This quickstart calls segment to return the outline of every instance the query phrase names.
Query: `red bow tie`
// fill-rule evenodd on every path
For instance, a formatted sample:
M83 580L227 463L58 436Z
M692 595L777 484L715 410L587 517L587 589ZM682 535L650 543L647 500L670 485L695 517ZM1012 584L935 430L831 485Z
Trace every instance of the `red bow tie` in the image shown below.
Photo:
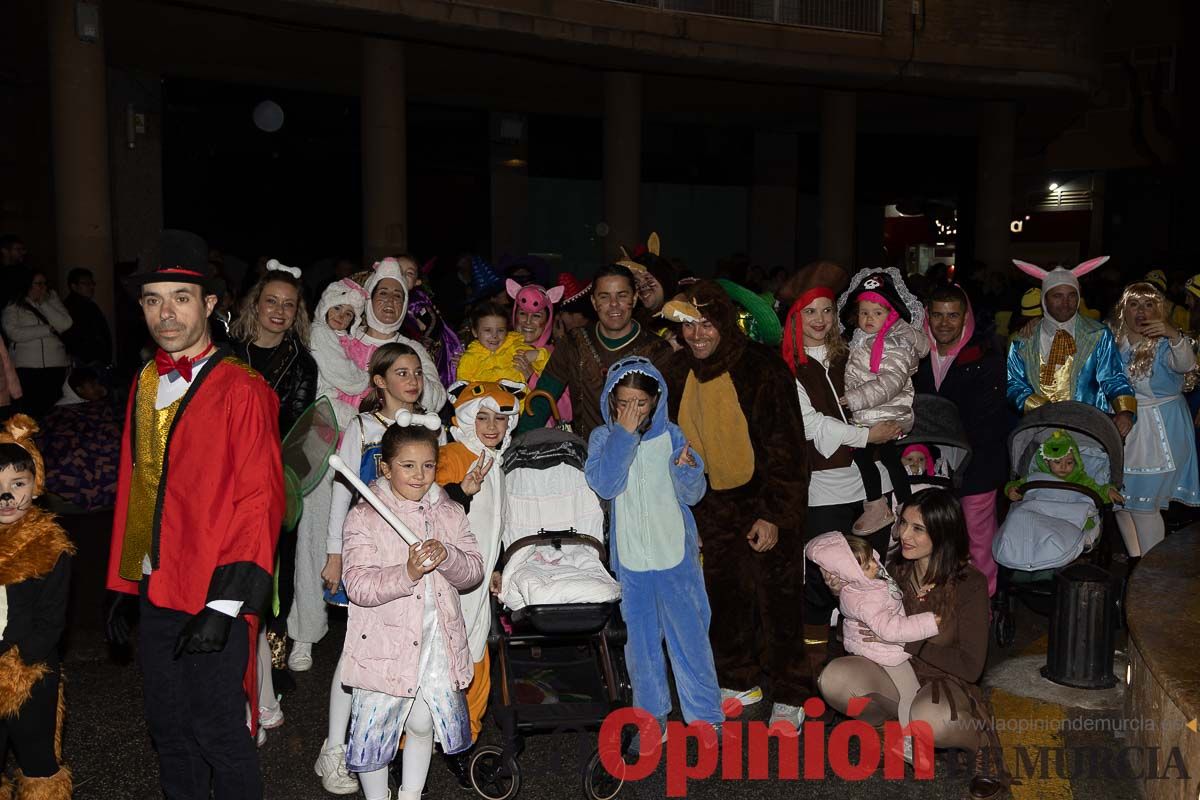
M191 382L193 368L197 362L203 359L215 348L211 345L194 358L185 356L175 359L160 348L156 353L155 362L159 376L167 375L172 372L177 372L186 381Z

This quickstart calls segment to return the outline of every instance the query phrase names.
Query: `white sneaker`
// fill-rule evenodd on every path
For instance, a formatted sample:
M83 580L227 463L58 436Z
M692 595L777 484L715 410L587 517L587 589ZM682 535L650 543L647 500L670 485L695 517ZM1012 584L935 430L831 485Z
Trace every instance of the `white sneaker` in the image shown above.
M260 730L265 729L272 729L280 727L284 721L284 716L281 705L277 700L274 707L262 706L259 707L259 724Z
M314 767L315 773L322 778L322 785L325 790L333 794L343 795L354 794L359 790L359 780L347 771L345 759L345 744L329 745L326 739Z
M311 669L313 663L312 656L312 643L295 641L289 654L287 664L290 671L297 672L302 672Z
M778 702L774 702L772 708L768 726L774 725L777 722L784 722L793 725L799 730L806 716L803 708Z
M763 698L763 692L758 685L743 691L721 688L722 701L730 699L735 699L741 702L742 706L748 706L760 702Z
M260 724L257 731L256 738L256 744L260 749L265 744L267 737L267 730Z

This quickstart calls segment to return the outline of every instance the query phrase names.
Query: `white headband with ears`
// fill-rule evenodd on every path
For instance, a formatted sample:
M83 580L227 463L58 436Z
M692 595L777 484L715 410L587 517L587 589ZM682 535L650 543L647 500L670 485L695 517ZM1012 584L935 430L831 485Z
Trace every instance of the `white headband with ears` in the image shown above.
M415 414L411 411L407 409L400 409L395 416L396 424L402 427L408 427L414 425L423 426L431 431L437 431L443 426L440 417L435 414Z
M265 265L267 272L283 272L292 275L296 280L301 278L302 272L300 268L285 265L275 259L271 259Z

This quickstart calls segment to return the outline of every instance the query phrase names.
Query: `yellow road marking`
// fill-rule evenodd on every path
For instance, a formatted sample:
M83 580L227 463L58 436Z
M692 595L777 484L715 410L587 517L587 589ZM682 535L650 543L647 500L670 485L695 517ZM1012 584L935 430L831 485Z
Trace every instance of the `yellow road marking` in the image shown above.
M995 718L1004 722L998 726L998 733L1004 752L1005 763L1010 773L1019 776L1021 783L1012 787L1012 800L1074 800L1069 778L1059 776L1055 769L1053 752L1065 745L1060 723L1065 717L1060 706L1010 694L999 689L992 689L991 701ZM1023 747L1030 763L1036 761L1033 775L1026 774L1029 768L1018 759L1016 746ZM1021 731L1015 727L1022 719L1031 722L1029 730ZM1034 729L1036 720L1047 720L1044 729ZM1047 777L1042 777L1042 765L1049 758ZM1038 756L1042 747L1047 749L1045 754Z

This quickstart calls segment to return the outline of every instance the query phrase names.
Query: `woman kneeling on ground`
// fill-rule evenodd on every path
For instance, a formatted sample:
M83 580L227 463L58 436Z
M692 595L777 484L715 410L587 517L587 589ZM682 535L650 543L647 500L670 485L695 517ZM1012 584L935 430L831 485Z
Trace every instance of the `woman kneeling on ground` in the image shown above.
M909 616L929 610L939 615L941 622L937 636L905 645L921 688L912 704L911 719L929 724L936 748L953 748L975 753L975 773L970 785L970 796L979 800L992 800L1005 794L1008 782L995 733L990 706L978 683L987 660L989 605L986 579L969 561L968 539L961 506L951 493L934 487L916 493L904 507L896 528L901 547L887 567L902 591L905 611ZM827 704L845 715L852 698L865 697L870 702L857 718L874 725L898 718L899 692L883 668L862 656L848 656L832 660L818 677L818 687ZM863 630L865 641L878 641L868 629ZM840 592L841 584L835 580L831 590Z

